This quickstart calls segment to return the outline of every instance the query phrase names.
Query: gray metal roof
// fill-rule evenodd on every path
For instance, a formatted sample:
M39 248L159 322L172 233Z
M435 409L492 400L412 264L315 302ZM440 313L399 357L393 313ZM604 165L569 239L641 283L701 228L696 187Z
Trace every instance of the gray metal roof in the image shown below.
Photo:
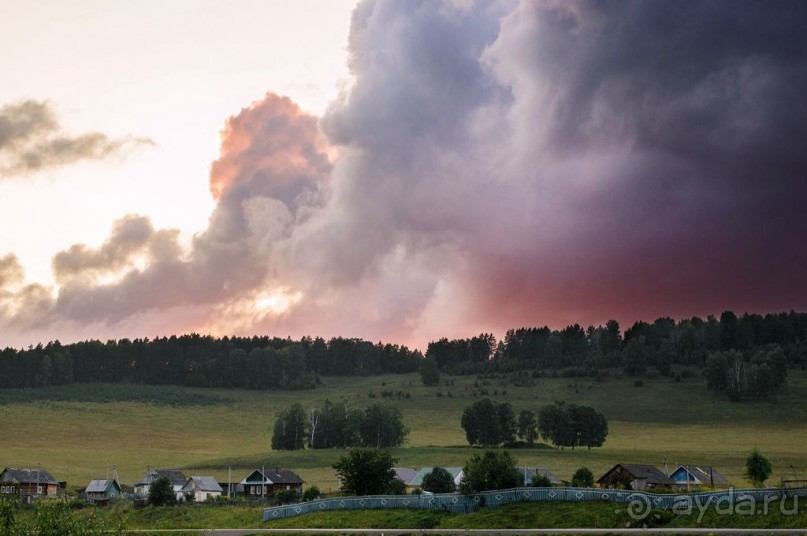
M180 491L184 493L194 491L217 492L222 493L223 489L213 477L207 476L191 476Z
M86 493L104 493L112 486L116 484L119 490L120 487L115 480L105 480L92 480L85 490Z
M58 483L46 470L40 469L26 469L6 468L0 475L0 481L5 482L10 482L24 484L43 484L58 485Z
M188 479L181 471L172 469L151 469L141 481L136 484L136 486L150 485L154 481L164 476L167 476L173 486L181 486L185 484Z
M418 473L418 470L411 468L393 467L393 471L395 472L396 478L402 481L407 485L410 485Z

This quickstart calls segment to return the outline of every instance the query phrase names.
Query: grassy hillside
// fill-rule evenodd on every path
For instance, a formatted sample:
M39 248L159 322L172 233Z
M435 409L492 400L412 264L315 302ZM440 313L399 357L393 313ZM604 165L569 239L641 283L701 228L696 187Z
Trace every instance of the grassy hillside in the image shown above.
M274 418L278 410L298 401L306 407L345 396L358 408L379 399L382 391L402 392L397 402L411 431L407 446L393 451L402 466L463 465L471 454L459 423L462 410L486 390L490 397L511 402L517 409L535 409L559 399L589 405L605 413L611 429L605 447L593 450L522 449L512 452L520 464L547 466L562 478L569 479L574 470L585 464L598 476L616 462L681 463L712 465L736 485L743 486L743 461L754 446L771 459L775 470L771 482L803 475L807 467L807 372L791 371L786 388L772 401L735 403L707 390L699 377L676 382L666 378L644 380L643 387L635 387L633 378L610 378L603 381L553 378L528 379L534 385L516 386L506 378L452 377L441 387L424 388L416 375L396 375L356 378L324 378L324 384L312 391L269 392L128 386L74 386L37 391L0 391L0 466L43 467L76 488L105 475L107 464L116 464L122 482L133 485L149 467L178 467L190 474L211 474L226 482L230 466L233 480L241 480L251 468L276 465L296 469L307 482L328 491L339 485L330 466L343 451L272 452L269 446Z

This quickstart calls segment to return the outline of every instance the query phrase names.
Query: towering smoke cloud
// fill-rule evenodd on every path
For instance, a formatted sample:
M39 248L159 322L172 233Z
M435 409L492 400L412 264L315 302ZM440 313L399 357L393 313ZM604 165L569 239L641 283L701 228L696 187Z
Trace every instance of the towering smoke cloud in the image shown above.
M110 324L183 306L200 326L211 330L360 336L421 343L436 335L464 335L522 325L581 323L714 313L727 309L763 311L807 307L806 251L801 245L807 226L807 154L800 145L807 136L807 33L807 6L802 2L531 2L392 2L363 1L354 12L349 47L353 84L318 121L284 98L271 94L228 120L222 135L221 157L211 165L210 188L218 203L207 228L184 252L170 231L155 231L147 220L130 216L117 224L108 242L95 251L78 244L54 258L54 268L62 286L52 305L39 307L38 321ZM22 285L13 257L0 262L0 286ZM119 278L101 285L98 274L113 271Z

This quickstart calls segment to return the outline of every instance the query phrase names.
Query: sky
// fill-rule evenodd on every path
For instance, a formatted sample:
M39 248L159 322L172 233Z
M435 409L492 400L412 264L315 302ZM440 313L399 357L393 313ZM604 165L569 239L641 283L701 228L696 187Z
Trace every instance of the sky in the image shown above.
M599 325L613 318L627 327L637 320L717 315L726 310L763 313L807 309L807 151L802 147L807 136L807 5L800 1L605 2L537 0L235 1L192 0L113 2L99 0L0 2L0 244L0 347L73 340L148 337L194 332L218 335L347 336L425 347L427 341L526 326Z

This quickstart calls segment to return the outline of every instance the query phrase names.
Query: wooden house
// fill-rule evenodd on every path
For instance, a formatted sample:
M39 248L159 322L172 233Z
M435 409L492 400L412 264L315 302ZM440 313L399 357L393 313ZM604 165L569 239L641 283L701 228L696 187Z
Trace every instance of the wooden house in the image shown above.
M670 476L674 486L680 488L716 488L720 489L729 487L729 483L725 477L711 467L702 467L686 465L680 465Z
M244 490L244 496L248 498L267 498L272 496L275 492L286 490L294 490L301 494L304 482L299 475L288 469L276 467L271 469L256 469L240 482Z
M122 494L122 490L120 485L116 479L92 480L87 487L84 492L87 501L100 504L104 504L116 500L120 498Z
M15 495L23 497L27 501L40 498L56 497L60 488L60 483L53 478L47 470L37 469L27 469L5 468L0 475L0 495Z
M601 487L612 488L620 488L626 485L635 490L644 490L662 487L669 487L673 485L672 480L663 472L653 465L643 464L617 464L596 481Z
M202 502L221 497L223 492L222 488L214 478L209 476L191 476L186 483L180 490L184 499L188 494L192 494L194 502Z

